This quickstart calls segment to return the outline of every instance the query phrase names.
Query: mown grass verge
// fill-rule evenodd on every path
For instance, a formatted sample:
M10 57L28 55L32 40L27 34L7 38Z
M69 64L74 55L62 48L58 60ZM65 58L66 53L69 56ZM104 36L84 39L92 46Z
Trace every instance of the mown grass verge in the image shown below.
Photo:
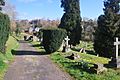
M11 61L13 61L14 57L11 52L12 49L14 49L18 48L19 45L17 41L16 42L16 38L15 40L12 36L10 36L6 44L7 48L6 49L6 53L0 53L0 80L3 80L3 78L8 67Z

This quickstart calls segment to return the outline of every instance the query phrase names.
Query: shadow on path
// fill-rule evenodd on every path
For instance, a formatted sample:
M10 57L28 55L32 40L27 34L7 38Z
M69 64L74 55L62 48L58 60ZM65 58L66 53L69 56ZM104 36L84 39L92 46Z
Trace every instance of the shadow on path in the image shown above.
M29 45L29 42L22 40L18 40L18 41L20 44L20 48L17 50L11 50L11 53L14 55L49 55L44 51L39 51L35 50L34 46L35 47L41 46L39 44L37 45ZM20 49L20 50L19 51L19 49Z
M17 50L13 50L11 51L13 55L49 55L44 51L39 52L37 51L29 51Z

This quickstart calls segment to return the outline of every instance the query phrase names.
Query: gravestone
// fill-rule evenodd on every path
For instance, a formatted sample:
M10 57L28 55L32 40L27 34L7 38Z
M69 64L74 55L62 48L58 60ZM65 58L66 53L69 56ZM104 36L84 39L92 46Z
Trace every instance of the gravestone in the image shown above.
M39 40L37 36L33 36L33 41L36 41L34 42L38 41L39 41Z
M106 69L103 64L99 63L95 63L97 64L94 64L94 66L90 68L93 73L99 74L105 71L107 71L107 67Z
M87 46L87 42L83 42L83 46L84 44L83 48L80 49L80 53L86 53L85 49Z
M27 41L33 41L33 36L28 36L26 40Z
M28 40L33 41L33 36L30 36L28 39Z
M76 53L72 53L71 55L66 57L67 58L73 60L79 59L80 57L81 56Z
M43 42L43 38L42 39L41 37L40 42Z
M116 42L114 42L114 44L116 47L116 56L114 57L118 58L118 46L120 45L120 41L119 43L118 38L116 38Z
M63 51L63 47L65 46L65 41L63 39L63 41L60 48L58 49L61 51Z
M69 52L70 50L70 45L68 43L70 39L67 37L69 36L67 36L64 41L63 51L61 52Z
M68 43L70 39L69 40L68 35L65 39L65 45L68 46L70 45Z
M119 40L118 42L118 37L116 37L116 42L114 42L115 47L116 45L116 50L115 57L112 57L111 61L109 63L110 67L119 68L120 68L120 59L118 53L118 47L120 44Z
M27 39L27 36L24 36L24 41L28 40Z

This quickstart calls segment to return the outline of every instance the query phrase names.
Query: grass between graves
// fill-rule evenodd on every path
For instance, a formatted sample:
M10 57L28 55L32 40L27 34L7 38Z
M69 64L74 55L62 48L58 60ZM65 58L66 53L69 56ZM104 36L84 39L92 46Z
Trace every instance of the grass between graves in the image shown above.
M56 63L63 69L69 73L69 74L75 78L75 80L119 80L120 78L120 70L114 71L116 70L108 69L108 72L104 72L100 74L97 74L99 75L93 73L88 70L88 66L87 63L84 63L81 67L77 62L81 60L75 60L77 61L73 60L70 60L66 58L65 58L64 54L63 54L59 52L54 52L56 53L51 54L51 59ZM89 63L107 63L108 61L108 59L98 57L89 55L90 54L83 54L79 53L79 56L80 54L82 60Z
M11 36L10 36L7 42L6 46L7 46L6 50L6 54L4 54L0 53L0 80L3 80L3 78L7 69L10 62L13 61L14 58L11 52L12 49L14 49L18 48L19 45L17 41Z
M88 67L92 66L94 66L88 63L98 63L107 64L109 60L109 59L101 57L98 57L94 55L94 52L91 56L91 54L80 53L77 51L75 51L75 50L80 48L83 43L81 43L81 45L76 46L74 50L74 51L67 53L63 53L60 51L53 53L50 55L51 60L55 63L58 64L59 67L70 74L71 76L75 78L75 80L119 80L120 78L120 70L116 70L108 68L108 71L106 72L104 72L100 74L95 74L88 70ZM80 59L76 60L71 60L67 58L64 58L67 56L71 54L72 53L78 53L76 54L80 55ZM41 43L39 42L31 42L37 50L41 52L45 52L45 51L42 46L38 45ZM93 47L91 41L88 45L90 46L86 47L91 50L94 50L92 49ZM82 63L82 67L80 64L77 63L80 62Z

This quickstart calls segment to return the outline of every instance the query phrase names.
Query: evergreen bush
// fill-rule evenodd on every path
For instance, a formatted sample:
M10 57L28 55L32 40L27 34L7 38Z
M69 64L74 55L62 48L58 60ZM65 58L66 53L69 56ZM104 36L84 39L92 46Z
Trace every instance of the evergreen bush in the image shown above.
M43 32L43 43L44 49L45 49L47 53L52 53L58 50L60 47L63 41L63 40L66 36L66 31L62 29L56 28L53 28L49 29L44 29Z
M8 15L1 13L0 14L0 52L5 53L5 46L6 42L8 39L10 31L10 20L8 16Z

